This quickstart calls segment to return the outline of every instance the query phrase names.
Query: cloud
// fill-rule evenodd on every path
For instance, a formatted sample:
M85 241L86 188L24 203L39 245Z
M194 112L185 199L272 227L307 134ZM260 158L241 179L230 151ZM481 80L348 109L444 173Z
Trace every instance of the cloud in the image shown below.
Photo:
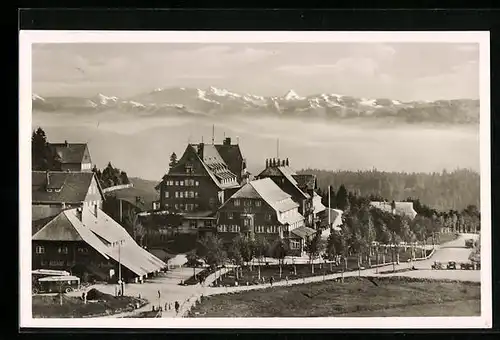
M378 71L378 65L372 58L366 58L361 57L357 58L345 58L339 59L336 63L332 64L301 65L287 65L279 66L276 70L281 72L304 76L321 75L321 74L328 75L333 75L348 74L353 75L374 76Z

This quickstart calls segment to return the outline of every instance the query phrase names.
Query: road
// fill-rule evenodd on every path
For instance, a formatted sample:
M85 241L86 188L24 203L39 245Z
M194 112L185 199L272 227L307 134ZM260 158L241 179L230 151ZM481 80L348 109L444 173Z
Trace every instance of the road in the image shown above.
M419 270L406 272L390 274L378 274L379 271L389 270L393 268L392 264L381 267L377 269L373 268L344 273L344 277L361 276L405 276L418 278L445 279L480 282L480 271L476 270L431 270L431 265L436 261L446 261L467 262L471 249L465 248L465 239L477 239L479 235L473 234L461 234L458 239L437 246L433 256L429 259L420 261L416 261L412 264ZM270 284L234 287L210 288L205 288L203 295L213 295L250 290L261 289L270 287ZM310 277L302 279L290 280L288 284L301 284L326 280L330 280L340 278L342 274L330 274L332 275ZM394 266L396 270L408 268L411 265L407 263L402 263ZM278 281L272 286L283 286L287 285L286 281Z
M173 309L162 312L162 318L180 317L185 314L201 295L211 295L250 290L268 288L269 284L233 287L207 287L215 278L214 274L206 279L206 285L203 287L199 285L185 286L180 286L179 283L193 275L193 268L175 267L164 275L149 279L144 284L126 284L125 295L140 296L148 299L149 304L132 313L135 314L142 311L151 310L152 305L165 307L165 302L173 303L178 300L181 305L181 311L178 316ZM431 259L414 262L413 265L420 270L391 274L378 274L378 271L393 269L392 263L377 269L373 268L344 273L344 277L355 276L386 276L390 275L440 279L449 279L471 281L480 281L480 271L466 270L430 270L431 266L434 261L446 262L450 260L458 262L466 262L471 250L465 247L465 240L469 238L477 239L478 235L472 234L462 234L459 238L436 247L436 251ZM311 277L297 280L290 280L288 284L300 284L340 278L342 274L331 274L331 275ZM106 293L114 294L115 285L95 285L92 287ZM410 267L408 263L402 263L395 266L396 270ZM288 285L285 281L274 282L274 286L283 286ZM107 317L122 317L128 314L121 314ZM304 260L295 258L294 263L300 263ZM178 258L180 263L185 259ZM158 291L160 291L160 299L158 299ZM228 271L224 268L223 272Z

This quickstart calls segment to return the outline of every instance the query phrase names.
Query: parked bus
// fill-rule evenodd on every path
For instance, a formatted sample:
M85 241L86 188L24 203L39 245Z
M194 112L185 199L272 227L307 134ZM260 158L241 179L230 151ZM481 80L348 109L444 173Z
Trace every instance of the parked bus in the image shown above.
M33 284L33 294L44 293L68 293L74 290L78 290L80 287L80 278L70 275L61 275L57 276L48 276L37 279Z

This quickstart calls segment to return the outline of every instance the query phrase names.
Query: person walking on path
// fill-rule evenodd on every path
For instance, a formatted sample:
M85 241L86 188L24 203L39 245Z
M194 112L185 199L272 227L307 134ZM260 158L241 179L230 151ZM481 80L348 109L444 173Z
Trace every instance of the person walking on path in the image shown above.
M175 306L176 314L178 314L179 310L179 306L180 308L179 303L178 301L175 301Z
M272 287L274 280L273 276L271 276L270 281L269 279L270 285Z

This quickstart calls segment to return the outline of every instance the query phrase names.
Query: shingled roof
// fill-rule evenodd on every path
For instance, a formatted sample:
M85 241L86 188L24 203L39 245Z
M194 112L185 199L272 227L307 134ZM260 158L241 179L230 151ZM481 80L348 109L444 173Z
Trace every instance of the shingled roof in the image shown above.
M203 146L195 144L190 144L191 147L194 148L196 156L197 156L206 170L217 186L222 189L234 188L239 187L238 176L232 172L214 145L208 144L203 144Z
M129 269L138 275L143 275L163 269L166 265L165 263L139 246L127 232L124 228L98 208L97 217L91 209L84 207L82 210L82 218L77 218L77 209L69 209L62 212L45 225L45 226L33 235L32 239L35 241L83 241L100 253L107 259L111 258L116 261L120 261L123 266ZM123 243L120 247L113 246L113 243Z
M52 171L48 172L40 171L32 171L32 202L35 203L39 202L50 203L50 202L59 203L63 202L68 203L78 203L84 201L89 189L94 173L92 172L74 172Z
M316 185L316 176L312 174L303 174L297 175L295 174L291 176L296 180L297 184L301 189L314 190Z
M222 158L227 165L231 172L235 174L239 180L241 180L243 168L243 157L239 145L229 144L216 144L215 147Z
M53 154L58 156L59 160L62 164L75 163L81 163L84 155L87 148L87 143L49 143L48 145L50 149Z

